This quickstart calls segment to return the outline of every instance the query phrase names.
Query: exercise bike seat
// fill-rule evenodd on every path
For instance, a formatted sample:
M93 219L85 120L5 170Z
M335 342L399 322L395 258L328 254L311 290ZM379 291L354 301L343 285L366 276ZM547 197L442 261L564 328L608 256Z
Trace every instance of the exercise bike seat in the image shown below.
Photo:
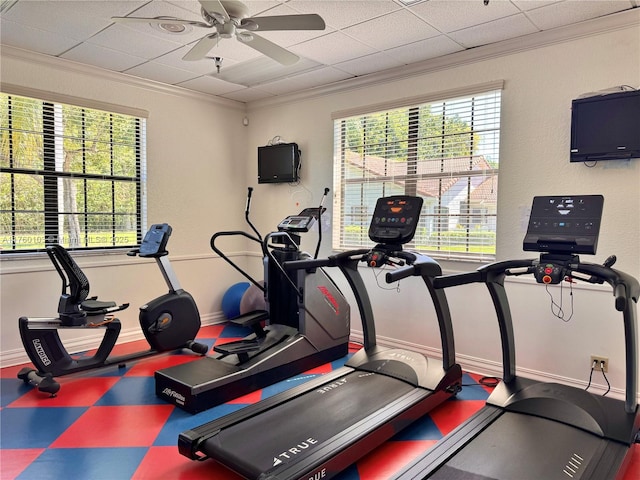
M128 308L129 304L127 303L121 305L117 305L115 301L102 301L97 299L97 297L93 297L86 300L81 303L81 308L86 314L91 316L96 315L104 314L122 310Z

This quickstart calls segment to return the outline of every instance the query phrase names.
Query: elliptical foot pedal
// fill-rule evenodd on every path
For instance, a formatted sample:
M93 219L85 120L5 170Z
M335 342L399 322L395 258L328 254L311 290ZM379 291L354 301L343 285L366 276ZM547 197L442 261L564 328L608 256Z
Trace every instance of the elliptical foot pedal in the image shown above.
M241 363L247 361L250 353L260 351L261 347L261 343L258 338L251 340L240 340L213 347L214 351L223 355L224 356L237 355Z
M230 320L230 322L243 327L251 327L258 338L263 338L267 335L261 324L262 321L266 321L269 317L269 313L264 310L257 310L246 313L235 318Z

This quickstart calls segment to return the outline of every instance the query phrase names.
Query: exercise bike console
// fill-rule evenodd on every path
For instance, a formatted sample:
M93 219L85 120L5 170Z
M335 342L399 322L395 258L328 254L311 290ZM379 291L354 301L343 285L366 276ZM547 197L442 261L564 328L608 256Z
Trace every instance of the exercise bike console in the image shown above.
M166 245L172 232L171 226L165 223L163 224L157 224L153 225L146 234L139 249L138 254L140 257L147 258L157 257L167 255Z

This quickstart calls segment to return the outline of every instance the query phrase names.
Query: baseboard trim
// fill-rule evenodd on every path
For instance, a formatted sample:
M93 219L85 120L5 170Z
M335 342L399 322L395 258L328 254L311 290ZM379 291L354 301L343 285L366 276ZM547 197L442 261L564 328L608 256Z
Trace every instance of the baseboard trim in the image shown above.
M463 371L481 375L502 378L502 364L499 362L457 353L456 358L457 363L462 367ZM526 368L517 367L517 375L543 382L550 382L568 385L580 389L585 389L588 384L584 381ZM387 337L377 336L377 343L382 346L400 348L404 348L421 353L431 358L442 359L442 350ZM607 386L592 383L588 391L596 395L603 395L607 390ZM612 387L607 395L620 400L625 400L625 393L623 389ZM362 332L351 330L351 341L362 344L363 340ZM636 398L640 398L640 392L636 392Z

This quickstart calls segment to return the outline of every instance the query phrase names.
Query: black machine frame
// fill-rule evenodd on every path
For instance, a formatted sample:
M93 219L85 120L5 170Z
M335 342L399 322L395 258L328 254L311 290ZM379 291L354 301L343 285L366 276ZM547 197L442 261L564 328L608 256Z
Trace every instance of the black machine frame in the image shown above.
M620 478L627 466L631 444L640 441L640 412L636 401L638 364L637 327L637 303L640 297L640 285L637 279L612 267L616 257L610 257L601 265L581 261L577 255L556 251L541 254L539 259L511 260L489 264L471 272L440 277L433 282L438 290L473 283L484 283L488 289L497 315L503 355L503 377L483 408L396 476L395 480L406 480L419 478L450 479L474 478L503 480L512 479L553 479L598 480ZM615 310L622 313L625 351L625 400L595 395L582 389L562 384L542 382L516 376L515 349L512 317L504 284L505 276L533 274L539 283L556 284L568 278L597 284L606 283L612 286Z
M410 241L413 234L405 235L385 224L374 230L380 233L383 242L370 249L361 249L342 253L325 258L285 262L285 268L293 270L337 267L345 277L354 294L362 322L364 338L363 347L339 369L214 421L181 433L178 440L179 452L191 459L214 458L248 479L287 479L330 478L444 401L456 394L461 388L462 369L455 362L453 334L449 309L444 292L432 288L432 280L442 273L439 265L431 258L402 250L401 243ZM399 267L384 278L390 283L411 276L421 277L429 292L435 308L441 338L442 362L434 361L419 353L397 348L377 346L373 309L364 281L357 266L364 262L373 267L391 263ZM386 197L395 209L407 196ZM416 224L421 208L414 208L411 219ZM398 227L405 225L404 221L393 224ZM296 410L301 420L294 420ZM270 425L267 430L260 425Z
M128 308L128 303L118 305L112 301L102 301L95 297L88 297L90 290L89 280L67 250L59 244L48 245L46 251L62 281L62 289L58 306L58 316L45 318L23 317L19 318L19 330L25 350L36 369L25 367L18 374L18 378L37 387L40 391L54 395L61 389L54 377L112 365L123 365L130 361L172 350L187 348L200 355L206 354L208 346L194 341L201 325L198 309L192 296L182 288L169 260L166 248L172 229L169 224L153 224L147 232L139 248L129 251L127 255L154 259L168 287L168 293L151 300L140 308L139 322L150 349L119 356L110 356L121 331L120 319L113 317L114 313ZM68 352L59 335L59 330L74 329L97 329L104 328L104 335L95 353L85 358L73 356Z
M278 230L262 237L248 218L253 188L249 187L245 212L245 219L255 234L239 231L223 231L213 234L210 243L212 250L265 294L266 309L248 312L229 321L238 325L252 328L253 332L243 339L213 347L217 355L159 370L154 374L156 395L190 413L197 413L299 373L347 355L350 329L350 307L335 283L321 268L311 274L301 270L293 273L283 270L282 263L311 257L300 250L301 238L299 234L308 230L324 210L323 203L330 189L326 188L319 207L306 209L295 217L297 222L281 222ZM234 263L216 244L217 240L226 237L243 237L261 246L266 281L263 285ZM316 253L320 245L322 235L319 231ZM307 219L300 223L302 215Z

